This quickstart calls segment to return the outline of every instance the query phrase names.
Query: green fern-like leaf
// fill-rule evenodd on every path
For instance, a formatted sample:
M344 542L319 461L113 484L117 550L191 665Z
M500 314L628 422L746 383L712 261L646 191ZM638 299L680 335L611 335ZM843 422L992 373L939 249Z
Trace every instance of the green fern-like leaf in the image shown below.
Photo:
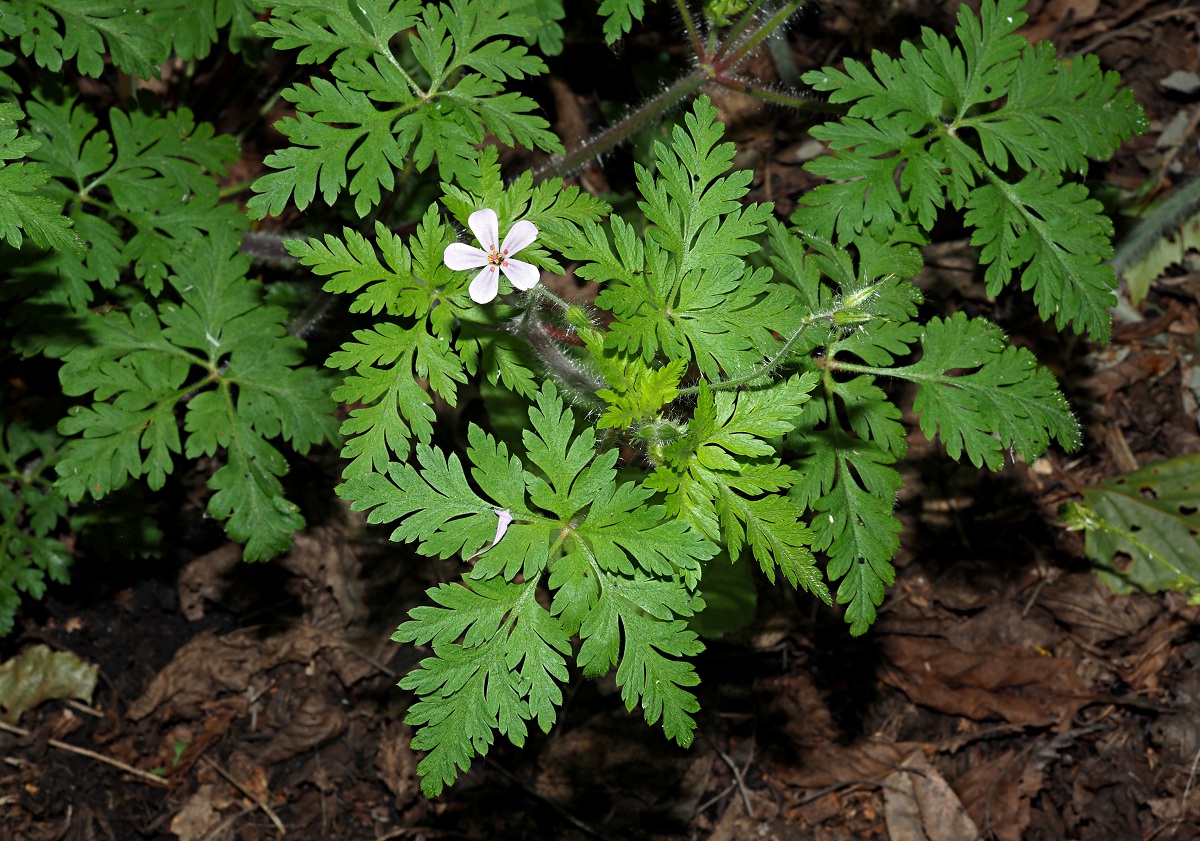
M74 61L80 72L93 77L101 76L107 55L119 69L145 80L158 75L158 67L168 56L168 44L145 17L142 2L114 3L109 0L0 0L0 32L15 39L22 53L33 58L37 65L52 72L61 71L64 61Z
M1006 345L1001 329L983 319L969 319L961 311L948 319L933 318L925 327L921 342L924 357L916 364L890 369L890 375L917 381L919 387L913 410L919 413L922 430L932 439L935 432L940 436L950 456L957 459L964 451L974 465L997 469L1003 464L1005 451L1012 450L1029 462L1041 455L1052 437L1069 450L1077 449L1081 443L1078 426L1051 374L1025 349Z
M714 394L701 382L695 413L683 438L660 445L661 453L652 453L660 464L647 480L648 486L665 492L667 508L712 540L724 542L730 557L736 560L747 545L772 583L778 567L793 586L800 586L828 601L829 595L808 546L814 536L798 517L804 511L786 498L786 491L799 477L778 459L775 447L766 440L793 430L818 378L811 374L740 394L724 391Z
M523 462L473 424L469 433L472 476L478 491L469 482L459 459L418 444L417 465L392 463L386 476L370 473L352 478L338 489L374 522L398 522L392 539L418 542L418 550L426 555L479 557L463 584L442 585L429 593L439 607L418 607L396 633L396 640L431 645L434 654L400 682L420 695L407 720L419 727L413 746L428 752L418 768L426 794L435 795L491 745L496 731L521 745L531 719L547 731L555 719L572 635L581 637L578 661L586 674L601 675L617 664L617 681L628 709L640 703L648 723L662 722L666 736L686 745L691 741L697 704L689 689L698 682L688 658L703 648L683 620L703 606L691 592L700 577L701 562L715 555L716 547L658 506L647 506L652 492L633 483L616 483L616 449L596 454L593 430L575 431L574 413L565 408L552 383L539 392L524 438L527 455ZM533 595L545 573L554 598L548 611ZM513 523L492 546L500 513L512 516Z
M25 115L12 103L0 103L0 237L15 248L20 248L26 235L39 247L72 252L81 251L80 244L70 232L70 221L61 215L61 206L53 201L38 194L51 176L46 167L23 160L40 145L36 139L20 134L16 123Z
M265 559L286 550L292 533L303 526L303 519L285 497L279 478L288 470L284 457L271 441L280 438L301 454L333 434L327 381L317 369L301 367L301 341L285 337L283 310L262 305L259 287L244 276L250 259L236 254L238 236L228 232L195 242L179 264L189 267L169 278L180 303L137 304L127 310L90 315L81 325L85 335L65 354L60 376L65 394L92 396L93 404L75 406L58 430L71 439L57 465L59 490L71 500L104 496L133 479L143 478L152 489L162 488L180 452L192 459L224 453L227 461L212 477L209 513L226 523L230 536L244 544L247 560ZM181 439L175 414L182 410L186 438Z
M786 288L776 287L770 296L771 272L749 268L741 258L760 249L754 237L763 232L771 211L771 204L741 205L739 201L747 192L751 173L743 171L726 176L735 150L732 143L719 143L723 130L709 99L703 95L673 134L671 146L655 143L658 176L639 166L638 181L643 200L639 204L652 224L643 240L632 227L617 217L612 219L613 245L598 226L585 226L585 240L565 249L565 256L584 262L575 270L579 276L604 283L596 304L612 311L617 318L605 341L611 348L651 360L660 352L671 360L694 361L706 378L717 379L723 371L739 374L759 363L780 345L767 326L778 329L792 322Z
M536 103L522 94L504 91L504 83L545 72L545 63L512 41L538 28L537 20L528 16L528 0L497 0L484 6L465 0L421 4L418 0L362 0L339 9L311 0L288 0L272 5L272 19L254 28L281 48L301 48L299 59L307 64L332 60L332 81L314 77L311 86L295 85L283 95L297 106L298 117L282 119L277 128L294 144L265 159L275 171L255 181L256 196L247 204L252 215L279 214L291 201L304 210L319 190L325 203L333 203L347 188L361 217L379 203L382 191L395 187L395 172L410 163L422 172L436 160L440 176L449 182L471 177L474 150L488 131L503 142L560 153L562 146L536 111Z
M806 231L847 244L860 238L868 228L877 240L895 227L914 223L929 231L942 208L967 209L966 221L975 228L972 242L983 247L989 293L994 295L1020 271L1022 289L1032 288L1042 315L1105 342L1111 329L1107 308L1115 304L1115 275L1103 261L1111 254L1111 225L1081 186L1061 184L1063 172L1084 173L1088 159L1107 159L1121 142L1145 129L1145 116L1128 90L1119 89L1117 73L1102 71L1093 55L1061 63L1047 42L1031 47L1015 32L1025 20L1021 0L983 0L980 19L963 5L959 12L958 45L926 28L920 47L906 43L898 60L874 52L871 67L847 59L845 72L828 67L805 74L805 82L830 93L832 102L852 104L844 120L815 128L812 134L828 142L837 156L815 159L807 168L832 180L809 193L792 220Z
M51 486L54 467L62 453L63 439L53 429L24 421L16 421L4 425L0 432L0 637L12 631L14 617L23 595L39 600L45 592L47 581L67 584L72 558L68 548L55 534L67 512L67 503Z
M197 122L186 108L159 117L136 109L128 113L113 110L109 117L112 133L98 128L98 120L87 107L71 99L57 101L41 95L28 106L35 137L43 142L30 156L41 162L54 178L45 186L46 197L75 206L71 214L78 234L89 242L90 250L84 257L56 252L29 270L83 284L98 282L107 289L115 285L122 267L132 262L136 276L157 296L169 271L182 269L178 262L191 244L219 230L244 228L245 220L232 205L218 203L219 191L214 175L225 175L227 165L239 156L236 141L227 135L215 135L211 125ZM133 229L125 235L126 223Z

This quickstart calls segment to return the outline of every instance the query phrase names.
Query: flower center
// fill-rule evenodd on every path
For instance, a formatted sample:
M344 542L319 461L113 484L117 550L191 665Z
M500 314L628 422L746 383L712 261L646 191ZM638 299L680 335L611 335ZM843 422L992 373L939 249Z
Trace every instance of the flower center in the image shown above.
M492 250L488 255L487 260L490 265L501 265L504 260L504 256L497 250Z

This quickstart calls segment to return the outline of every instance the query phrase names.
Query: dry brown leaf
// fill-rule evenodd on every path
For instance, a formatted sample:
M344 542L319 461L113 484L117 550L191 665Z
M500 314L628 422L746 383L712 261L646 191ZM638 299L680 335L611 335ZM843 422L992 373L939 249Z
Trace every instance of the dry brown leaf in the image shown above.
M180 610L189 621L196 621L204 616L204 600L217 601L226 585L226 575L241 562L242 550L238 544L228 543L218 548L193 559L180 571L177 587Z
M322 597L331 597L338 609L344 627L366 616L360 579L361 565L352 545L342 531L332 528L319 528L295 536L292 549L278 561L288 571L307 582L309 586L301 594L305 607L309 608Z
M228 808L232 802L225 790L227 786L215 786L211 784L202 784L183 806L170 822L170 832L175 835L182 841L199 841L206 838L222 819L221 810Z
M1116 664L1123 678L1133 691L1151 695L1159 686L1161 673L1168 663L1176 641L1189 632L1191 623L1165 613L1129 643L1133 654L1117 660Z
M936 769L928 762L923 753L915 753L904 763L903 768L886 777L884 793L885 815L890 841L962 841L979 837L978 829L953 790Z
M776 774L781 781L798 788L817 789L864 781L881 781L922 747L914 743L864 740L845 747L827 744L803 754L798 763L784 769L777 769Z
M398 811L414 800L419 792L419 785L416 779L417 756L411 748L412 728L401 720L397 719L386 723L376 742L375 765L379 778L394 796Z
M1074 663L1062 658L1007 653L1003 648L982 654L961 651L944 639L892 635L882 639L881 646L893 665L883 671L882 680L905 693L913 702L952 715L961 715L976 720L1001 719L1020 724L1051 721L1065 727L1078 710L1093 700L1076 671Z
M1162 613L1161 604L1150 596L1138 593L1119 596L1106 587L1091 573L1064 575L1047 583L1038 594L1036 605L1049 612L1055 620L1070 629L1071 633L1090 645L1100 645L1138 632Z
M760 821L750 818L746 811L745 805L741 797L736 796L731 798L720 819L706 841L737 841L755 836Z
M255 754L263 765L272 764L295 756L343 733L347 726L347 717L343 710L330 701L322 687L301 681L289 683L290 689L273 695L268 710L268 719L282 724L275 736Z
M264 637L260 628L247 628L219 637L209 633L198 635L180 648L171 662L157 675L143 694L129 707L128 714L133 720L140 720L164 705L168 705L162 714L163 719L181 718L194 719L201 716L202 704L222 692L240 693L246 690L252 676L262 673L283 662L309 663L326 643L323 632L304 626L296 626L280 634Z
M1030 755L1028 751L1019 752L1010 750L986 762L975 765L952 785L976 824L990 830L998 841L1020 841L1031 820L1031 801L1042 789L1043 773L1029 761Z

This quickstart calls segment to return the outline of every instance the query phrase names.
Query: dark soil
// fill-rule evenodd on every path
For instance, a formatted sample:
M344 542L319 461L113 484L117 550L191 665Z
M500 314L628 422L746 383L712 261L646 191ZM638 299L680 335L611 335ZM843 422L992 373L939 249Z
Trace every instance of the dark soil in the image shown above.
M755 623L711 645L697 663L702 680L699 737L691 750L675 748L621 703L612 680L573 680L557 727L519 750L501 741L444 796L431 801L420 796L404 713L412 697L393 685L423 654L388 637L429 585L456 575L453 566L415 558L322 496L338 471L332 460L295 469L326 512L286 559L257 567L240 563L215 526L203 520L203 474L192 492L158 500L170 554L152 562L91 562L81 545L73 583L24 608L14 633L0 642L0 661L39 641L99 664L102 678L91 706L47 702L21 718L28 735L0 732L0 838L27 841L114 839L391 839L395 838L918 839L1200 839L1200 611L1176 594L1113 595L1090 572L1081 537L1057 524L1057 509L1086 486L1159 459L1200 452L1195 400L1186 397L1200 346L1200 280L1177 266L1154 285L1140 321L1117 324L1114 343L1104 349L1045 328L1021 293L985 299L963 231L939 231L923 284L938 307L989 316L1056 370L1084 425L1085 448L987 474L952 462L918 432L911 436L899 513L905 525L897 578L874 629L854 639L839 615L804 595L762 584ZM1153 126L1090 176L1126 191L1154 179L1164 195L1196 173L1200 100L1159 84L1173 70L1200 71L1200 6L1168 0L1034 0L1026 36L1052 39L1063 55L1090 50L1124 75ZM667 78L684 65L668 3L649 12L663 34L638 35L614 53L596 37L575 39L548 78L530 84L563 135L591 128L645 94L635 79ZM800 71L849 55L891 49L925 25L948 30L957 4L846 0L808 12L789 38ZM774 200L783 216L812 179L799 167L805 120L722 93L718 99L744 165L756 169L753 198ZM214 90L272 89L296 70L277 60L253 69L228 61L201 68L196 84ZM250 124L258 103L248 95L228 97L198 116L229 132ZM629 184L631 152L621 150L579 176L586 187ZM253 176L277 135L252 124L237 181ZM1180 144L1161 146L1162 128L1183 112L1190 121ZM63 746L79 747L154 775L142 777ZM776 72L765 57L752 70L771 80Z

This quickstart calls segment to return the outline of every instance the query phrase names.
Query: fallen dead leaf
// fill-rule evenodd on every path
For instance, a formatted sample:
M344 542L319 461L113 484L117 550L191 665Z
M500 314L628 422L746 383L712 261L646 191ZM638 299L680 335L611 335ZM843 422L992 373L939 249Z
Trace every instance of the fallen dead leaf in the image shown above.
M23 713L46 700L72 698L89 704L98 678L98 665L85 662L70 651L53 652L47 645L39 644L26 648L18 655L0 665L0 720L16 725Z
M975 765L953 784L953 788L976 824L991 832L998 841L1021 841L1031 820L1031 801L1042 789L1044 778L1041 770L1029 762L1030 752L1009 750L987 761Z
M170 822L170 832L175 835L182 841L199 841L206 838L222 819L221 811L229 807L232 801L225 791L226 786L217 786L210 784L201 784Z
M295 756L343 733L348 725L345 712L328 698L328 694L317 681L288 681L285 689L272 696L267 713L267 720L279 727L273 738L256 752L257 760L266 766Z
M276 635L264 637L260 628L244 628L224 636L207 633L195 637L179 649L172 661L156 676L143 694L129 707L128 715L137 721L162 707L161 717L168 720L178 718L193 719L201 717L203 704L221 692L241 693L246 690L251 678L284 662L309 663L325 644L325 634L308 626L296 626Z
M352 544L340 530L326 527L295 535L292 549L278 561L285 569L309 584L300 594L308 613L317 599L323 596L331 597L338 609L344 627L365 617L367 613L360 582L361 564Z
M962 841L979 837L978 829L953 790L941 775L928 761L923 753L914 753L901 767L886 778L884 791L885 817L890 841Z
M1048 582L1038 593L1035 604L1049 613L1055 621L1067 627L1071 633L1089 645L1099 645L1134 634L1147 625L1162 612L1161 605L1150 596L1139 593L1117 595L1103 585L1092 573L1064 575Z
M410 747L412 736L412 728L401 720L396 719L386 723L376 742L375 765L379 778L395 797L397 809L401 809L414 800L419 792L419 785L416 779L417 756Z
M946 713L981 720L997 718L1022 725L1055 720L1061 728L1067 726L1078 710L1094 700L1076 672L1075 664L1069 660L1040 654L1009 653L1002 648L986 653L963 652L943 638L912 637L895 634L882 638L881 646L891 663L882 673L883 681L905 693L913 702Z
M180 572L177 587L180 610L189 621L196 621L204 616L204 600L217 601L226 586L226 576L242 561L242 549L238 544L228 543L188 562Z
M785 769L777 769L776 774L781 781L798 788L817 789L849 784L876 781L880 782L914 753L922 750L922 746L917 743L863 740L844 747L834 744L826 744L802 754L798 762Z

